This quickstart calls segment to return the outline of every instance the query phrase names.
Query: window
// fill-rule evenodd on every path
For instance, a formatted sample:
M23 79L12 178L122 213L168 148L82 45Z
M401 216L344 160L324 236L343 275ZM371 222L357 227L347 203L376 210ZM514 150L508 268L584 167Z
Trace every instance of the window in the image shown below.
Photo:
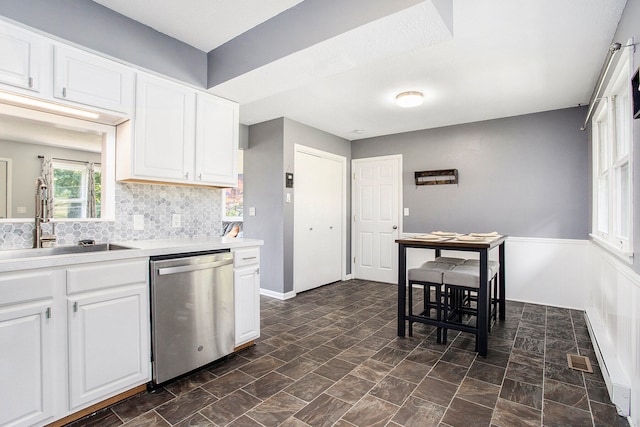
M89 193L89 169L86 164L82 163L59 161L53 161L53 218L86 218L92 216L87 214L87 209ZM96 219L101 217L101 189L102 174L99 166L94 166L94 186L96 205Z
M243 175L241 172L238 176L238 186L235 188L225 188L223 191L223 221L243 221Z
M597 107L592 122L593 164L593 197L592 236L618 254L630 257L633 251L632 240L632 185L631 176L632 120L630 90L630 54L625 50Z

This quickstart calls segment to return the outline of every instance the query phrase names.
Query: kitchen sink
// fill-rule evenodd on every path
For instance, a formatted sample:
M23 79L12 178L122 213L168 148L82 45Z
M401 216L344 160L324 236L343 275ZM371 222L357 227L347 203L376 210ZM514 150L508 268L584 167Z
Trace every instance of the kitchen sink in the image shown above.
M8 250L0 251L0 261L5 260L39 257L50 256L75 254L79 254L108 251L134 249L130 247L107 243L105 244L98 244L82 246L81 245L67 246L61 246L49 248L38 248L28 249Z

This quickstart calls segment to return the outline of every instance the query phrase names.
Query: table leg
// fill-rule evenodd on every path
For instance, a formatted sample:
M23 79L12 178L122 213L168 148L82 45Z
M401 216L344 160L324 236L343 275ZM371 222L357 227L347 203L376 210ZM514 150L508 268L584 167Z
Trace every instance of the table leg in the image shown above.
M403 244L399 244L398 271L398 336L403 337L405 336L405 327L406 323L405 319L406 311L406 248Z
M488 337L489 308L488 297L489 294L488 289L488 250L484 249L480 251L480 280L478 292L478 300L477 305L478 315L477 320L478 324L477 349L480 356L487 357Z
M499 245L499 294L498 299L499 297L498 305L499 303L499 320L505 320L506 308L506 289L505 258L505 244L504 242Z

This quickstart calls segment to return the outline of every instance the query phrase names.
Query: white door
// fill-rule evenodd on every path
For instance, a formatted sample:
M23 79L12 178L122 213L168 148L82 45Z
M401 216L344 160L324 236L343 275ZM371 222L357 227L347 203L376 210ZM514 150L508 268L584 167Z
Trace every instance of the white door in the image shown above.
M39 91L40 85L40 59L46 48L46 44L41 37L26 31L21 30L7 25L0 26L0 52L4 52L0 57L0 82L9 84L18 87L35 91Z
M346 158L299 146L297 146L295 154L294 199L294 291L301 292L326 284L341 280L342 276L344 255L344 242L343 235L345 215L344 207Z
M260 337L260 279L258 266L243 268L234 270L235 325L235 343L236 347Z
M134 101L134 72L129 68L112 61L74 49L56 46L54 52L55 69L54 76L54 97L83 104L125 113L131 113Z
M199 182L228 186L237 186L237 160L239 124L239 104L224 99L209 95L197 93L196 134L195 180Z
M139 74L137 81L137 87L135 133L135 148L134 173L138 176L183 181L193 180L195 133L195 92L185 87L158 78Z
M43 421L53 416L54 386L55 386L53 377L55 357L53 353L53 346L55 337L50 318L52 299L41 301L0 307L0 425L24 426L43 425Z
M147 341L148 313L148 294L146 286L131 286L113 290L92 292L68 299L69 390L70 408L74 409L114 392L123 391L145 381L149 376L149 358Z
M353 266L354 278L392 283L397 283L398 254L395 241L400 235L400 222L401 192L400 183L402 159L401 155L352 160L353 175L352 198L353 231L352 248L354 257Z

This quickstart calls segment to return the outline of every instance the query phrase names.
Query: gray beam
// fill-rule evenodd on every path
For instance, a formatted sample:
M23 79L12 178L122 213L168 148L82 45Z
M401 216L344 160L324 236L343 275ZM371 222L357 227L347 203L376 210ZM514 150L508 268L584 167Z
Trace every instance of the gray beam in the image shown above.
M242 34L208 53L208 89L264 65L363 25L418 4L423 0L306 0L267 21Z

